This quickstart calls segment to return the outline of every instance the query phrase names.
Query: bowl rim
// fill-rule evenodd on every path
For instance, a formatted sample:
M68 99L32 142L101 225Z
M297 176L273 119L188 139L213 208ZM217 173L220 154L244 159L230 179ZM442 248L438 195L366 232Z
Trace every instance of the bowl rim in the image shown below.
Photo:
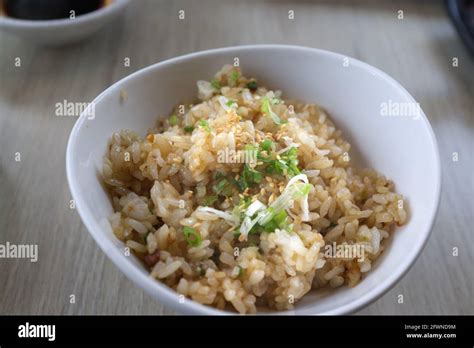
M114 0L109 4L91 12L79 15L73 19L68 18L64 18L45 20L32 20L15 18L4 15L0 16L0 27L5 27L28 28L34 29L49 28L58 28L60 27L80 25L87 22L93 21L98 18L107 16L122 10L131 0Z
M177 301L178 293L164 284L148 276L143 272L139 272L133 264L127 260L106 236L95 231L102 229L98 222L92 217L88 206L81 194L75 177L73 152L78 143L78 134L88 117L86 110L76 122L70 134L66 151L66 170L69 187L77 209L83 223L99 246L109 258L125 275L148 293L153 299L157 299L164 305L181 313L194 314L238 314L198 303L185 297L183 301ZM417 102L402 85L386 73L371 65L349 56L317 48L294 45L268 44L232 46L201 51L179 56L162 61L143 68L119 80L98 95L92 103L97 103L107 95L117 90L123 84L155 70L203 56L210 56L220 53L236 53L243 50L289 50L316 54L335 59L349 58L352 65L356 65L367 73L377 76L400 91L410 101ZM426 217L427 227L416 249L406 258L402 260L397 272L393 272L380 283L380 285L367 292L362 296L347 304L324 312L312 313L318 315L338 315L349 314L375 301L393 287L408 271L412 267L424 248L433 228L439 208L441 191L442 176L439 151L435 134L423 110L420 108L421 117L431 143L431 149L434 153L435 204L430 215ZM295 314L295 310L282 311L261 312L257 314L270 315L282 315Z

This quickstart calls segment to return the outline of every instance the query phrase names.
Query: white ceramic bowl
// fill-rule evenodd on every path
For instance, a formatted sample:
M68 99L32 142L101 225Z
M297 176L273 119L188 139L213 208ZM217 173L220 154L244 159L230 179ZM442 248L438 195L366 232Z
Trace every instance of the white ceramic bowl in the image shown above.
M353 288L345 287L323 293L311 292L296 304L295 310L280 313L313 314L340 314L349 313L366 305L380 296L395 284L416 260L427 240L436 215L440 194L440 164L436 140L426 116L420 111L419 118L381 116L381 103L411 103L416 102L401 85L380 70L351 58L347 61L342 55L312 48L275 45L255 45L209 50L171 59L143 69L114 84L95 99L95 118L91 119L85 114L77 121L71 133L67 150L67 174L71 192L82 220L93 237L110 259L131 279L157 300L183 313L219 314L226 313L187 299L183 303L179 303L177 293L150 277L138 260L132 256L126 257L123 252L124 245L114 237L107 220L112 211L111 203L101 184L100 175L102 159L106 151L107 141L113 132L122 129L132 129L144 135L147 129L155 123L158 114L168 114L176 103L194 100L196 93L196 80L210 79L220 67L238 57L244 74L258 78L262 85L282 90L285 97L295 97L308 102L315 102L324 106L353 147L353 157L359 158L358 162L376 169L395 181L396 190L407 197L410 213L409 222L395 232L386 250L360 284ZM121 91L126 92L127 98L121 102Z
M79 41L95 33L100 29L122 13L125 9L130 0L113 0L111 3L92 12L81 15L73 19L33 20L18 19L1 15L0 18L0 29L28 40L37 44L55 46Z

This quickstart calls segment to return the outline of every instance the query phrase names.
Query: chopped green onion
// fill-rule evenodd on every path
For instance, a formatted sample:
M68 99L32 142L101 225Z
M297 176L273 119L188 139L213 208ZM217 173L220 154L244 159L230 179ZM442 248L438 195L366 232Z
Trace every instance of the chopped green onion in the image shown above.
M244 148L245 148L245 150L249 151L254 150L258 150L258 146L254 144L246 144Z
M225 178L220 180L215 184L214 184L212 188L214 193L219 194L221 194L224 190L228 184L228 180Z
M194 129L194 126L185 126L184 129L185 132L192 133Z
M245 189L261 182L263 177L262 173L253 169L247 164L245 164L244 167L243 171L237 183L238 186L240 191L245 191Z
M304 197L308 195L311 189L310 184L302 184L304 185L295 186L295 190L294 195L295 198Z
M211 207L201 207L201 206L197 208L198 211L208 213L218 217L225 220L229 223L234 226L238 224L240 220L238 218L233 212L222 211Z
M244 181L243 177L240 177L239 179L235 181L235 185L236 184L239 191L242 192L249 187L245 180Z
M261 147L261 149L265 151L270 151L272 148L273 143L270 139L266 139L262 142Z
M214 179L216 182L212 188L213 191L218 197L219 195L227 197L232 195L233 191L232 185L231 184L229 180L223 173L217 172L215 176L214 175Z
M262 100L261 108L261 112L265 114L269 114L270 112L270 99L268 97L264 97Z
M257 90L258 89L258 85L256 81L254 80L253 80L248 83L247 84L247 88L251 91L253 92Z
M224 178L226 178L226 175L224 173L220 172L216 172L214 175L214 179L217 180Z
M208 121L201 119L198 123L199 127L200 127L204 130L209 133L211 132L211 129L209 125Z
M286 172L285 174L291 177L292 177L301 173L300 169L298 167L298 155L297 148L295 147L291 147L290 149L280 155L280 158L284 161L287 168L286 167Z
M218 80L216 79L212 79L211 81L211 85L214 89L219 90L221 89L221 86Z
M239 71L235 70L231 72L230 77L231 81L235 83L237 83L238 79L239 79L240 75Z
M271 117L275 124L279 125L285 122L281 120L281 119L276 113L272 111L271 106L270 108L271 100L267 97L265 96L262 101L261 109L261 113L262 113Z
M249 183L254 184L260 183L263 177L262 173L259 172L253 169L248 165L245 165L244 168L243 175Z
M237 102L232 100L230 100L226 102L226 105L229 107L237 106Z
M291 160L293 160L297 159L297 147L293 146L281 154L281 157L286 157Z
M244 146L245 158L247 163L252 164L252 166L256 165L257 161L259 157L259 153L260 153L258 146L257 146L253 144L247 144Z
M295 176L301 173L301 171L298 167L298 151L296 147L291 147L290 149L279 155L279 159L272 160L266 161L269 163L265 169L266 173L271 174L276 174L290 177L290 178Z
M280 212L276 213L272 219L265 225L264 226L264 230L267 232L273 232L278 228L282 229L286 229L287 225L287 221L288 215L285 210L281 210Z
M271 160L265 170L268 174L272 174L285 175L285 173L286 165L284 161L280 160Z
M196 247L200 245L202 241L201 237L200 236L196 231L195 229L187 226L186 225L183 229L183 233L188 244L194 247Z
M251 217L253 216L260 211L266 209L266 205L259 201L260 200L256 200L248 206L246 211L245 214L246 216Z
M306 202L311 187L305 174L300 174L290 179L285 189L282 193L278 198L274 200L264 213L259 213L260 217L258 223L262 226L264 226L277 216L276 215L290 207L292 203L295 199L306 198ZM303 211L304 218L303 221L307 221L308 216L308 211Z
M176 126L178 123L178 117L175 115L171 115L169 119L169 124L172 126Z
M240 198L239 203L239 207L241 207L243 209L247 209L249 207L252 202L252 201L251 197L247 196L244 196Z
M238 266L239 270L238 275L238 277L242 277L245 271L245 269L240 266Z
M205 205L207 206L211 206L218 200L218 196L214 195L213 196L209 196L205 198Z
M286 210L291 203L291 199L286 206L280 205L276 207L272 204L267 208L264 204L257 200L250 205L244 215L238 233L233 234L237 236L242 235L246 237L251 234L259 234L263 232L271 233L278 229L282 229L287 230L291 228L288 222L288 215Z

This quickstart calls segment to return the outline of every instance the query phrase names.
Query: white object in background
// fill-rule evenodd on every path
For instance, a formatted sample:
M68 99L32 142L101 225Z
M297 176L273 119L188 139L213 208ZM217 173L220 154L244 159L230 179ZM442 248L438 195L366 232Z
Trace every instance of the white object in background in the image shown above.
M114 0L109 4L94 11L78 16L73 19L69 18L45 20L27 20L9 17L4 15L0 16L0 29L28 40L36 44L54 46L77 42L95 33L104 26L124 12L130 0Z

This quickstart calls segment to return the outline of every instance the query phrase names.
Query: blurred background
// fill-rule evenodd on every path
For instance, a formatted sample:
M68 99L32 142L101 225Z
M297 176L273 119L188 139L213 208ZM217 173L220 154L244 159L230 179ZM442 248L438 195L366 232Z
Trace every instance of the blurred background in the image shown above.
M134 0L123 14L83 42L50 48L0 30L0 242L39 244L39 262L0 259L0 314L173 314L129 281L105 256L83 226L76 211L70 207L70 196L65 173L65 152L68 136L78 117L56 117L55 104L62 101L89 102L110 85L133 72L151 64L179 55L212 48L261 43L271 43L301 45L329 50L362 60L386 72L402 84L418 101L432 124L438 141L443 172L443 189L439 213L432 235L418 261L397 285L377 301L362 310L358 314L474 314L473 235L474 197L474 68L473 59L450 18L444 1L332 0L323 1L283 0L266 1L244 0L214 0L186 1ZM17 153L21 153L21 161L14 160ZM405 303L397 302L401 293ZM291 10L295 18L288 18Z

